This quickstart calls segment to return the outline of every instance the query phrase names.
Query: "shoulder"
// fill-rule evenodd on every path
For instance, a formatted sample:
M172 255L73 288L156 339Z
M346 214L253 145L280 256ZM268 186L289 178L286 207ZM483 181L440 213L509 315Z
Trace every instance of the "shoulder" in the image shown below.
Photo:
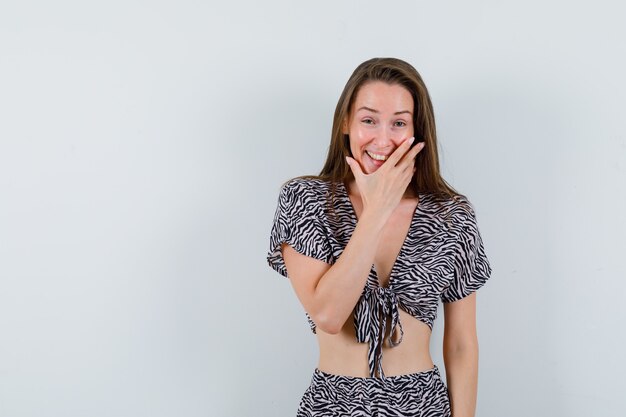
M461 194L449 195L443 195L439 193L429 192L424 192L419 194L424 198L422 204L424 208L430 211L437 211L439 215L446 217L446 215L454 215L473 212L473 208L472 204L466 196Z
M456 195L450 209L450 217L449 217L451 224L453 230L462 235L467 234L476 234L478 229L475 206L474 205L467 196L461 195Z
M295 177L285 182L281 188L281 192L290 193L296 195L314 197L318 198L326 196L330 188L330 182L314 177L306 177Z
M287 181L282 185L280 193L280 198L287 206L301 206L309 213L321 214L328 198L330 191L330 182L314 177L296 177Z
M474 206L467 196L458 194L451 198L451 210L454 215L461 217L466 217L471 216L472 218L475 214Z
M468 222L474 222L475 216L474 206L467 196L461 194L457 194L450 196L437 195L433 193L426 193L425 196L424 210L429 212L433 217L438 219L442 222L449 228L456 230L464 228Z

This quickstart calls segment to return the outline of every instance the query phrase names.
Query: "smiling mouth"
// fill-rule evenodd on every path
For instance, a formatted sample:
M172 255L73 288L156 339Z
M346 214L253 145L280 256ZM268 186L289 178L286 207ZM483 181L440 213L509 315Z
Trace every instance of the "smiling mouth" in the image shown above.
M372 153L371 152L366 150L366 152L372 159L376 160L383 161L387 160L389 156L384 155L380 155Z

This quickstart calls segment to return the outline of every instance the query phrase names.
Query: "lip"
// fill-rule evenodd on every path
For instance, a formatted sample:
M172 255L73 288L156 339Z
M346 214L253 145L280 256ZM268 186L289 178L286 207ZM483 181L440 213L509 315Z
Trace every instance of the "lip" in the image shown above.
M379 167L383 165L386 161L377 160L370 157L368 153L366 151L366 156L370 163L377 167Z
M382 153L377 152L369 150L367 150L365 151L373 154L384 156L388 156L387 157L391 155L391 153L388 154Z

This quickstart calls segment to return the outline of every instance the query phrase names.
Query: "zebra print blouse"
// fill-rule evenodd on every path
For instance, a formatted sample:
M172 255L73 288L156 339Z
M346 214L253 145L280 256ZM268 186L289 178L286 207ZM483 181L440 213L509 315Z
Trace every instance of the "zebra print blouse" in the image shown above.
M403 332L399 318L398 307L429 326L431 330L436 316L439 297L445 304L461 299L482 287L490 276L491 270L477 225L474 208L466 198L455 201L451 199L439 205L431 194L420 193L409 231L392 268L387 288L381 287L373 264L354 313L354 323L357 342L368 343L368 360L370 377L385 377L382 367L382 352L383 338L387 339L392 347L401 343ZM344 184L338 182L333 206L334 214L329 211L330 183L319 179L293 178L281 188L270 236L270 246L267 256L268 265L285 277L288 277L281 250L281 243L286 242L300 253L332 264L340 257L358 221ZM305 311L312 332L316 333L316 325ZM397 328L399 332L398 340L392 340ZM391 319L390 328L386 328L387 318Z

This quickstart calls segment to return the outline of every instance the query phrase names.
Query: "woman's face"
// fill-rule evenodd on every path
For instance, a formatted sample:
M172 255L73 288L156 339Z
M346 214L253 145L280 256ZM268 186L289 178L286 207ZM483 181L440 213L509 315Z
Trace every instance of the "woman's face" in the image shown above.
M353 158L359 162L364 173L368 174L374 172L383 164L385 160L378 160L369 155L375 154L386 159L390 155L400 146L403 141L414 135L413 118L414 104L410 92L403 86L396 84L388 84L384 82L376 81L364 84L358 92L349 117L344 123L344 134L348 134L350 139L350 147Z

